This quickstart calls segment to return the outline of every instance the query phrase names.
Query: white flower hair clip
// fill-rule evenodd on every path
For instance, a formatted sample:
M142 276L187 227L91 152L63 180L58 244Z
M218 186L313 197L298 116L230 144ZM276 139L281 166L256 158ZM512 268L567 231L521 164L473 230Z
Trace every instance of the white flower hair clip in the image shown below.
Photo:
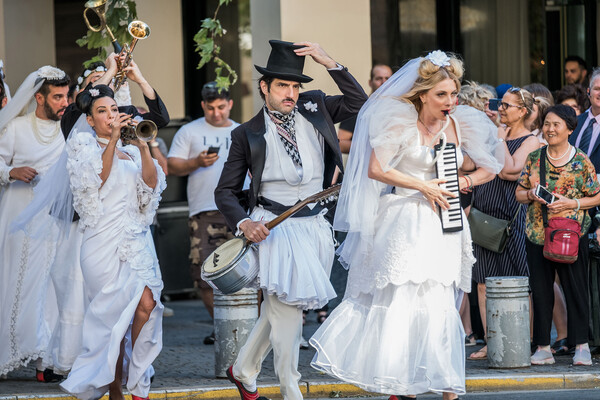
M40 68L39 68L37 72L38 78L50 80L54 80L63 79L65 76L65 72L55 67L49 66L44 66Z
M99 96L100 92L98 89L93 89L93 88L89 90L89 92L92 97L96 97Z
M83 79L80 75L80 77L78 77L77 81L78 85L81 85L83 83Z
M316 103L312 103L312 101L308 101L308 102L304 104L305 109L308 111L312 112L316 112L318 107Z
M445 52L444 52L440 50L436 50L430 53L425 57L434 64L440 67L445 67L450 66L450 59Z

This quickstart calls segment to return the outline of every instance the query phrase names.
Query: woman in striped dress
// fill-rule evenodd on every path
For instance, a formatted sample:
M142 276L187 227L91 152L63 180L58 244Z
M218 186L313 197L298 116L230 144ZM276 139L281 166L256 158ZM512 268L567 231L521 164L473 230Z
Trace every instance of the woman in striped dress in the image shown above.
M533 108L533 95L524 89L513 87L506 92L499 108L500 122L507 127L499 127L498 140L505 142L505 162L503 170L491 181L474 189L473 205L476 209L494 217L510 221L519 212L512 226L512 234L508 239L503 253L496 253L486 249L474 243L474 255L477 259L473 271L473 278L477 283L477 288L480 312L484 330L486 332L486 308L485 303L486 297L485 278L496 276L529 276L529 271L526 260L525 239L525 207L516 201L515 192L517 185L517 180L530 152L539 148L539 141L525 126L524 121L531 115ZM480 350L471 354L469 360L487 359L487 345Z

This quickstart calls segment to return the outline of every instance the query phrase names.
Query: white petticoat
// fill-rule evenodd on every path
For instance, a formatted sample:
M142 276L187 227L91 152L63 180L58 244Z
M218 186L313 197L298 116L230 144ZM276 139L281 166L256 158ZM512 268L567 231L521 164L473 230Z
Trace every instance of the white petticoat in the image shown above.
M350 265L348 281L344 300L310 339L310 344L318 350L311 364L314 368L372 392L409 395L427 392L453 392L459 394L465 393L465 367L464 330L454 301L457 289L470 283L472 265L474 261L468 224L463 214L464 229L460 232L443 233L439 216L422 196L404 196L389 194L380 198L379 210L375 223L376 228L372 251L365 265ZM351 246L356 244L346 241L343 246Z
M259 278L260 287L269 294L277 296L280 301L286 304L298 306L303 309L317 309L322 307L337 296L329 280L330 274L335 252L332 228L321 214L313 216L288 218L271 230L269 236L259 244L259 261L260 265ZM278 216L257 205L250 216L253 221L270 221Z
M310 344L318 350L311 364L314 368L372 392L407 395L428 392L453 392L459 394L465 393L465 369L464 332L459 315L454 305L454 288L430 281L417 284L409 282L399 286L391 284L380 290L375 290L373 295L363 294L356 298L347 298L339 305L310 340Z

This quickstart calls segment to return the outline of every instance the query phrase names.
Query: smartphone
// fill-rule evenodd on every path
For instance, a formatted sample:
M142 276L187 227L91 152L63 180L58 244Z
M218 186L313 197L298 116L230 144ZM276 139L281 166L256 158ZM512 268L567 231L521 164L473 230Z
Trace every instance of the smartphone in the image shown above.
M493 99L489 99L488 106L489 110L494 111L498 111L500 103L501 103L502 99L496 98L491 98Z
M210 146L207 151L207 154L218 154L220 147L221 146Z
M544 200L547 204L551 204L555 200L555 196L544 187L540 185L538 185L536 189L536 195Z

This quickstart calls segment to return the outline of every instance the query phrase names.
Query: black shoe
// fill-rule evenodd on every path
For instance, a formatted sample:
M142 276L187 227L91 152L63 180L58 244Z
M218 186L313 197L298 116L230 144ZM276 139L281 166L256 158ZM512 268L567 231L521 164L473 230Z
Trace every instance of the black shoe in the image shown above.
M65 377L62 375L55 374L53 370L49 369L45 369L44 371L40 371L36 369L36 379L38 382L49 383L53 383L62 381Z
M213 331L210 335L205 337L203 341L203 344L206 345L214 345L215 341L215 335Z

